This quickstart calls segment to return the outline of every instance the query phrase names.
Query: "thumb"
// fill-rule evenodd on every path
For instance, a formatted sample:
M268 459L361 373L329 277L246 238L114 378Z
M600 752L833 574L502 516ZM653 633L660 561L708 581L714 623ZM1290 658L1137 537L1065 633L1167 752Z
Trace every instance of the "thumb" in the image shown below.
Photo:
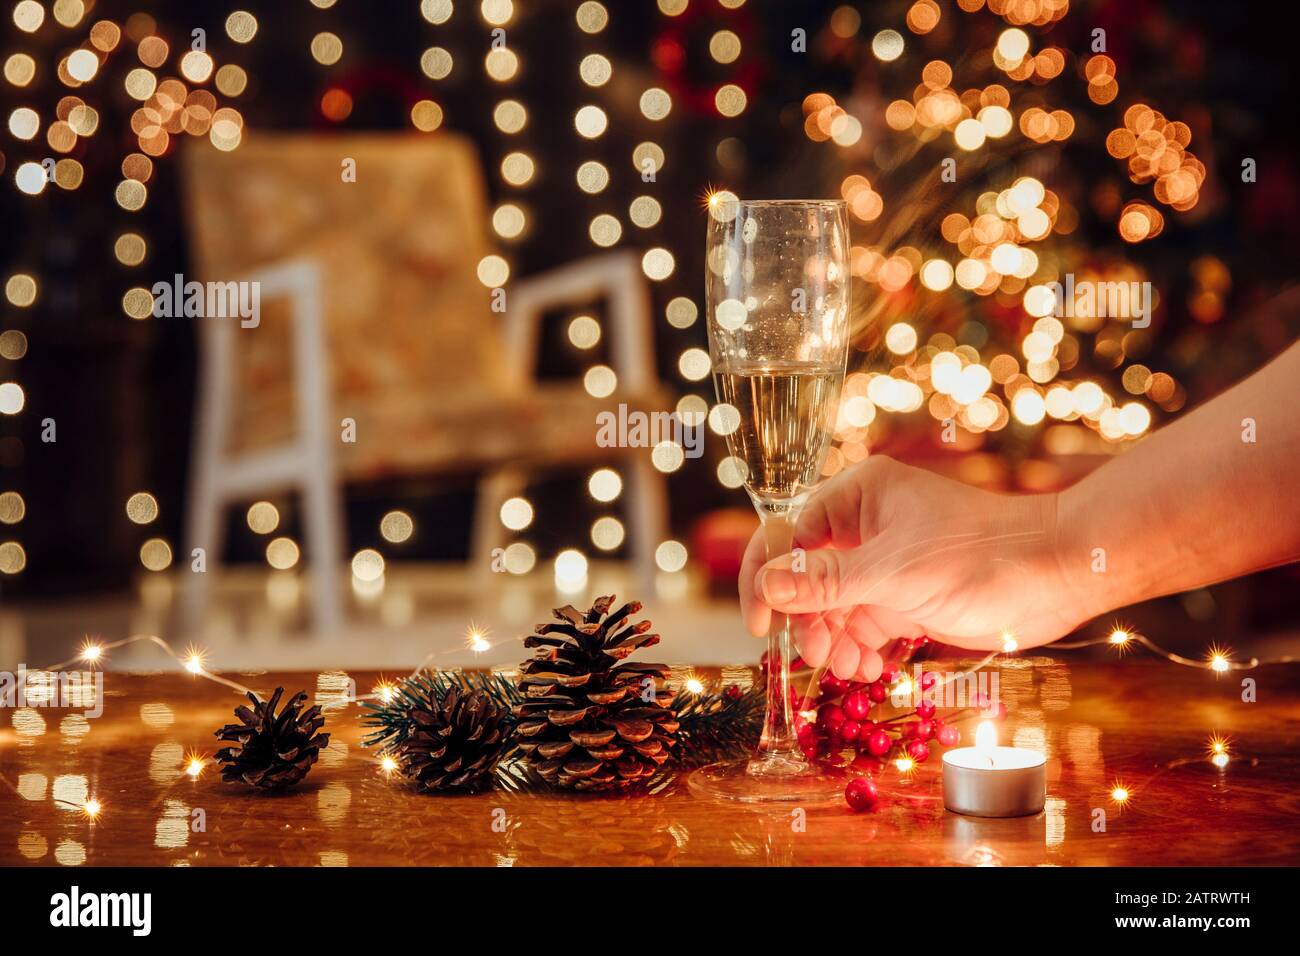
M824 548L806 552L799 549L768 562L761 568L758 577L758 587L765 603L775 610L784 613L803 613L823 611L856 603L850 593L849 552L834 549Z

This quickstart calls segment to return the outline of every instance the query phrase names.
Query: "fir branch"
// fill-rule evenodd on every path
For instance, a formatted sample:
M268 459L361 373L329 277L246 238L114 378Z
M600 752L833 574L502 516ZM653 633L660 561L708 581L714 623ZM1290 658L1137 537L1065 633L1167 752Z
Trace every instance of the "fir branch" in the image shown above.
M718 692L695 694L679 690L671 705L681 724L679 732L684 747L678 762L681 769L689 769L720 760L742 756L755 748L761 733L766 701L763 684L756 683L736 695L728 695L725 689Z
M389 702L366 702L361 705L370 712L362 720L363 725L375 729L362 740L364 746L390 747L404 741L412 730L411 707L423 704L440 704L448 690L454 687L466 692L477 691L484 694L511 713L523 698L514 682L507 677L498 673L479 671L448 670L421 673L405 679L397 686Z

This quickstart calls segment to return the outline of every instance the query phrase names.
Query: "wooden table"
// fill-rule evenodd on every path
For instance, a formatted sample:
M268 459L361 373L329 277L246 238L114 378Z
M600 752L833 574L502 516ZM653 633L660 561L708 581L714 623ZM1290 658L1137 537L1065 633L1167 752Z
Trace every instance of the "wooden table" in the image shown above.
M904 779L891 766L879 781L883 802L875 814L854 814L843 805L808 809L801 829L789 811L711 804L693 798L682 785L658 797L568 797L494 794L430 798L386 779L361 741L360 709L344 701L350 676L363 694L374 684L374 674L317 673L230 675L256 689L305 689L326 705L331 745L299 789L272 797L222 783L211 762L198 780L182 772L187 751L214 752L213 731L227 721L240 699L223 687L182 674L106 674L103 716L85 721L79 711L36 708L6 713L0 748L0 863L11 865L557 865L862 865L923 864L1092 865L1293 865L1300 862L1300 666L1282 665L1223 676L1153 661L1096 662L1038 657L1001 662L1001 694L1009 709L1001 740L1045 749L1049 756L1047 808L1037 818L982 820L947 813L941 803L939 749L916 774ZM1212 731L1231 738L1230 760L1222 769L1206 759ZM1259 703L1241 702L1241 677L1255 678ZM93 796L104 808L93 824L78 808ZM1119 780L1132 796L1122 808L1109 795ZM1094 830L1097 809L1106 813L1105 832Z

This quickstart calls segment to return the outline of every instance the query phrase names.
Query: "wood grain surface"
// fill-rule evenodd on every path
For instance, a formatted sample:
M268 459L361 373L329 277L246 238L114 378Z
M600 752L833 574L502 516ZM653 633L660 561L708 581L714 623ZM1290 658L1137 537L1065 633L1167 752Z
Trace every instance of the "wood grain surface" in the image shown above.
M701 801L679 783L659 796L420 795L385 777L372 753L361 746L361 709L346 700L351 679L364 695L376 681L375 674L331 672L228 675L258 690L305 690L324 706L332 742L303 784L288 793L268 796L222 782L210 757L218 745L212 735L241 701L232 690L182 674L104 674L102 716L85 718L81 709L34 707L10 709L0 719L0 863L7 865L617 865L1296 865L1300 857L1300 664L1225 675L1143 660L1089 662L1040 656L999 662L1001 695L1008 708L1000 740L1048 753L1048 800L1043 814L1023 819L983 820L955 815L942 808L940 748L910 777L890 767L877 779L883 797L877 812L857 815L844 806L767 809ZM1229 761L1220 768L1207 759L1211 733L1229 738ZM183 772L190 751L208 755L208 765L196 780ZM1242 677L1257 680L1258 703L1242 702ZM1117 781L1132 795L1122 808L1110 798ZM103 806L94 822L81 809L91 797Z

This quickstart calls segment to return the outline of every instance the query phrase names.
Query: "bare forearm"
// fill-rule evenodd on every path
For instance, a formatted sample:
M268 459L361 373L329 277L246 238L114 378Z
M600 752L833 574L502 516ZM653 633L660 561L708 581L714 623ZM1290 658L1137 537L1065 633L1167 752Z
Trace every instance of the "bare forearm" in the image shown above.
M1150 437L1062 494L1059 501L1060 557L1062 568L1091 616L1144 599L1205 585L1300 558L1300 344L1296 344L1259 372ZM1286 307L1289 297L1274 306Z

